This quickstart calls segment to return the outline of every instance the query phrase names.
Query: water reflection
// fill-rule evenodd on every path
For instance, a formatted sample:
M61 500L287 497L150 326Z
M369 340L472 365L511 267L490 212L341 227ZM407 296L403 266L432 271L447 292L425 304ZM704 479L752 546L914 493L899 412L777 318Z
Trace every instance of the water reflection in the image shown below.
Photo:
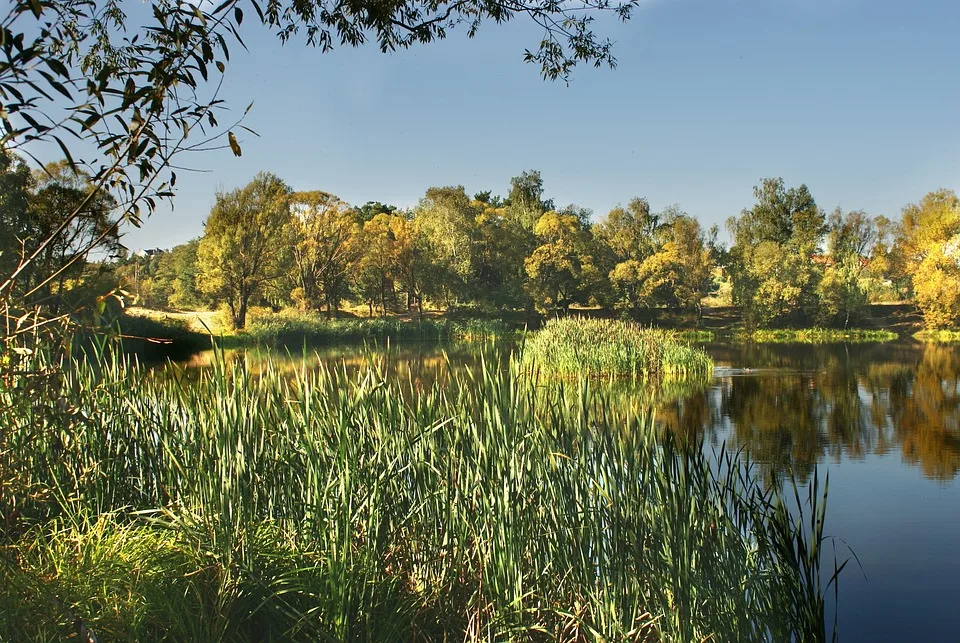
M806 345L710 345L705 346L719 367L711 383L692 387L655 387L643 382L599 382L593 385L603 390L609 403L644 408L654 406L660 426L686 437L748 450L771 480L790 474L806 480L816 464L900 452L903 464L918 467L928 479L952 481L960 469L960 347L910 344ZM482 358L493 364L506 364L510 346L408 344L399 346L333 348L306 352L306 364L323 363L352 371L371 363L388 379L397 379L413 390L454 381L456 374L478 369ZM250 352L226 353L225 358L256 372L269 360L276 369L304 369L304 353ZM204 352L185 364L186 373L211 366L212 354Z
M791 473L804 480L819 462L888 454L899 449L904 463L920 467L925 477L945 481L955 478L960 467L960 348L947 346L895 345L827 345L821 346L745 345L737 346L706 346L720 368L710 388L664 406L660 412L661 422L672 430L691 435L703 430L710 442L728 441L733 447L749 449L768 475L775 478Z

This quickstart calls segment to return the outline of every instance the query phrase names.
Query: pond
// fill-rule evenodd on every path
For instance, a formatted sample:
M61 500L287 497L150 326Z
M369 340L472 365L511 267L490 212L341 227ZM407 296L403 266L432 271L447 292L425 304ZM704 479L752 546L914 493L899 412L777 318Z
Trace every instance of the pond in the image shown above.
M955 606L960 593L960 372L960 347L905 343L844 345L704 344L717 366L709 384L655 401L657 420L664 429L703 440L708 447L748 450L763 476L772 483L792 475L805 482L815 469L830 476L826 533L836 538L838 560L852 557L840 580L839 631L841 641L913 640L960 641L960 611ZM399 378L415 389L462 370L479 367L482 352L468 344L446 345L410 344L382 349L327 349L311 354L309 359L355 370L372 359L387 377ZM626 404L643 399L641 392L620 381L610 392L610 399ZM302 368L301 355L272 354L268 357L288 368ZM255 369L268 355L252 351L232 355ZM207 367L213 356L205 352L185 363L187 370Z

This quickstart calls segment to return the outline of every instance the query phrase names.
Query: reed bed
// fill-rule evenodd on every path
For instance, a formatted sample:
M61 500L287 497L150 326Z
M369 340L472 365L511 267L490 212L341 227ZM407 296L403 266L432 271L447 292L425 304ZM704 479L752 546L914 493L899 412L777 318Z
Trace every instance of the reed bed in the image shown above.
M0 388L2 495L0 640L53 640L95 634L98 640L303 641L818 641L827 637L821 564L825 492L810 488L806 502L782 500L778 491L758 484L747 456L655 441L652 419L605 402L587 380L544 386L516 365L488 363L439 387L404 391L412 384L386 380L373 365L352 376L339 369L248 372L241 363L223 361L196 377L146 378L137 366L116 353L93 363L72 362L45 385L22 387L8 378Z
M384 318L360 319L326 319L318 315L281 313L254 317L244 334L226 338L227 343L284 346L304 344L313 345L324 345L362 342L372 340L410 341L475 340L504 339L515 334L507 324L498 320L478 319L453 320L445 319L404 320Z
M540 331L532 332L525 340L523 354L524 362L545 374L564 377L593 376L637 376L666 375L678 377L708 377L714 364L704 351L692 347L671 331L642 327L627 321L580 318L551 319Z

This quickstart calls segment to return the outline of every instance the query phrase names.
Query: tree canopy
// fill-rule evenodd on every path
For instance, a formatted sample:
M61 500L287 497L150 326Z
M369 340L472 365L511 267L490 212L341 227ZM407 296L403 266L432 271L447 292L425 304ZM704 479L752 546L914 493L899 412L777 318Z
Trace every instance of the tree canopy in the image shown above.
M20 318L26 303L16 295L31 265L42 261L60 227L70 227L86 216L90 199L112 199L111 229L96 237L113 235L122 225L137 225L175 191L180 156L221 146L241 155L242 118L224 124L219 121L227 111L219 92L234 47L245 47L243 33L252 16L285 43L300 40L325 52L339 46L352 47L370 43L385 52L442 39L454 30L463 29L473 37L485 22L499 24L521 16L544 28L540 41L522 54L525 60L539 66L543 78L568 80L577 63L616 66L611 41L594 34L591 23L596 12L609 12L626 21L639 0L582 0L574 4L542 0L502 2L483 0L374 2L367 0L224 0L220 2L194 2L186 0L12 0L0 22L0 151L28 157L38 169L46 164L37 151L56 149L76 176L85 175L84 197L58 213L56 233L22 248L15 259L9 248L0 264L0 306L4 315ZM95 246L91 244L75 253L83 257Z
M291 189L278 177L268 173L260 173L245 187L217 195L215 204L205 224L205 232L198 249L199 286L202 291L225 302L229 308L234 327L241 329L245 327L247 312L252 300L266 293L266 288L281 279L289 268L290 248L287 241L291 222Z

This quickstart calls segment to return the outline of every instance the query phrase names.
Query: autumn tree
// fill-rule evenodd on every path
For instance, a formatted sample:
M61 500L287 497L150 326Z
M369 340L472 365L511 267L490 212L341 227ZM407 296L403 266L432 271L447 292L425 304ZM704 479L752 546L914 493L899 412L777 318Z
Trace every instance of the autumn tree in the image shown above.
M405 262L413 260L408 254L410 250L406 245L412 241L409 235L408 222L403 216L381 213L363 224L362 233L362 243L364 250L359 262L355 282L355 291L368 305L372 317L375 306L379 307L382 315L397 308L396 294L396 282L405 269L409 270L410 266Z
M895 250L901 272L910 276L915 301L923 313L926 325L931 328L942 328L960 325L960 200L952 190L940 190L928 194L917 204L908 205L903 209L902 223L897 235Z
M595 262L595 247L588 220L589 213L575 208L569 208L562 212L548 211L541 216L534 229L540 244L526 260L524 264L528 277L527 288L537 308L542 312L565 310L573 303L588 303L593 288L599 283L603 276Z
M279 177L268 173L259 173L247 186L216 195L216 201L204 226L204 234L198 247L199 288L204 292L228 305L234 327L243 330L250 303L264 294L266 287L283 276L289 267L290 254L288 229L291 223L291 190Z
M716 264L713 254L714 240L709 239L696 219L676 209L671 209L660 217L662 221L655 235L657 242L656 250L639 265L636 278L640 285L639 298L649 305L666 305L696 311L699 317L702 313L701 301L714 289L713 271ZM616 271L610 275L612 280Z
M475 200L479 213L475 219L476 233L475 269L472 278L472 290L481 304L496 308L527 308L531 302L524 288L524 283L527 277L523 262L534 247L535 237L532 229L528 231L510 214L509 208L503 205L500 200L487 194L479 194Z
M301 302L303 306L315 309L325 308L329 317L338 310L340 302L349 291L349 281L363 253L360 237L361 226L357 211L333 195L320 191L294 193L291 199L292 216L289 228L296 284L294 299Z
M600 265L606 271L614 293L614 305L634 311L641 306L641 291L643 279L640 266L655 252L657 244L656 237L660 227L660 216L651 212L648 200L639 197L633 199L624 207L619 205L609 212L605 218L593 227L594 234L600 243L601 253L598 259Z
M763 180L754 190L757 203L727 223L734 241L729 253L729 269L733 283L733 298L748 324L758 326L803 322L815 319L818 309L817 291L821 272L818 261L819 245L825 230L825 217L805 185L787 189L781 178Z

